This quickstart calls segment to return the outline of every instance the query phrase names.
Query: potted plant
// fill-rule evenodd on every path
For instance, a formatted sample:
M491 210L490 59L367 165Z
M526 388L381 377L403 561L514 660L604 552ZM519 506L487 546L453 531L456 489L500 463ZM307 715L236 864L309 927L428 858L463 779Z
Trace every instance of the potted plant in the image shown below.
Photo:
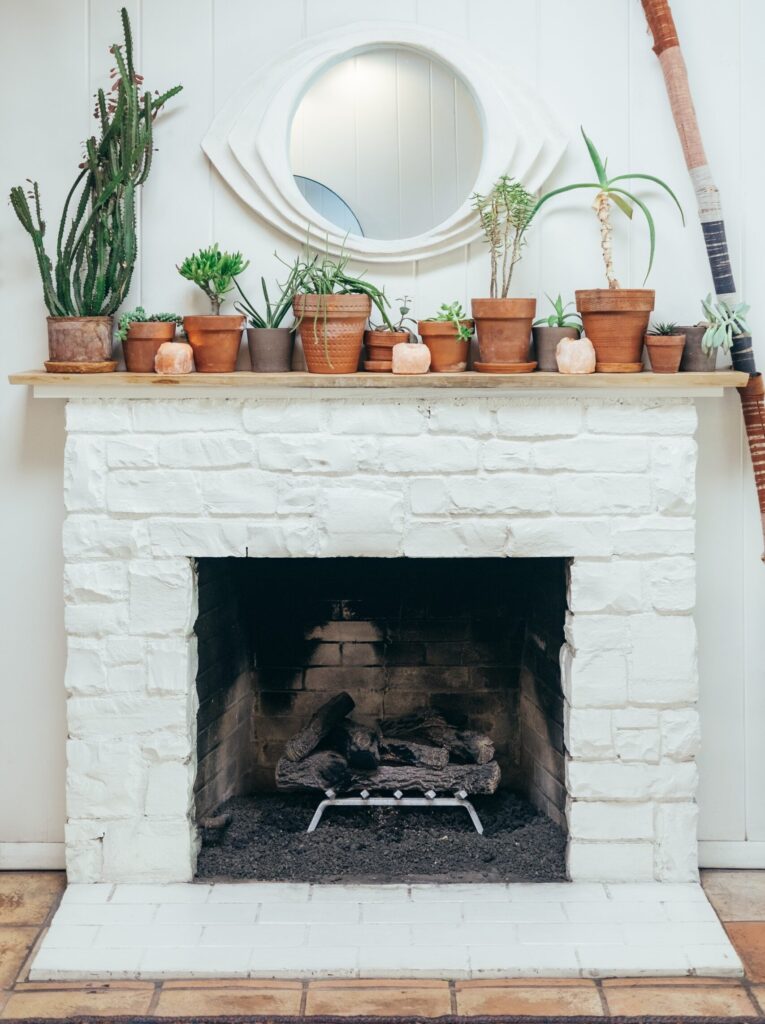
M155 358L161 344L172 341L175 336L177 325L182 324L182 318L176 314L162 312L148 315L144 308L140 306L123 314L119 317L117 336L122 343L127 371L138 373L150 373L155 371Z
M581 319L578 314L566 312L573 302L564 304L560 293L554 301L549 295L545 295L554 310L549 316L540 318L534 321L532 332L538 369L547 372L558 372L558 366L556 354L558 343L564 338L579 339L581 332Z
M336 260L327 253L306 253L294 263L300 276L300 288L293 301L293 309L298 322L307 368L310 373L355 373L358 369L365 327L374 304L387 328L392 327L385 308L388 302L382 290L363 278L347 272L349 257L342 252Z
M399 304L398 309L399 316L397 320L372 326L364 335L364 342L366 357L364 368L369 371L387 372L392 370L392 352L395 345L409 342L413 333L404 324L410 323L416 326L416 321L407 315L411 310L411 299L408 295L396 300Z
M613 203L627 218L632 218L635 206L644 214L649 232L650 249L646 280L652 268L655 250L655 226L651 213L643 201L622 186L629 179L646 180L659 185L671 196L679 210L684 223L683 211L675 194L661 179L647 174L633 173L610 177L607 172L607 161L603 161L593 143L582 130L583 135L597 178L595 182L574 183L551 191L538 200L535 212L551 198L573 190L594 189L596 193L594 208L600 225L601 247L608 284L608 289L580 290L576 292L577 309L582 316L585 334L591 339L597 354L599 372L639 372L642 368L642 349L649 318L655 304L655 291L646 289L622 289L615 275L613 263L611 209Z
M447 303L443 303L435 316L418 322L418 329L424 343L431 352L431 371L443 373L461 372L467 369L469 349L474 327L473 321L467 318L460 302Z
M647 333L645 340L653 373L675 373L679 370L686 340L685 336L675 322L655 322Z
M216 243L189 256L177 268L181 276L198 286L210 300L212 314L186 316L182 322L193 351L195 365L198 372L216 373L233 372L236 366L245 317L240 313L233 315L220 315L220 309L225 296L233 290L235 278L244 271L249 264L239 252L231 253L221 251Z
M47 253L38 182L32 182L28 195L20 185L10 190L10 202L19 220L32 239L47 309L49 358L45 368L50 372L99 372L117 369L112 356L113 316L128 294L137 254L135 206L137 196L149 173L154 147L154 121L161 108L183 88L179 85L159 95L142 88L142 77L135 72L130 22L125 7L121 10L124 44L114 44L109 50L117 63L108 97L102 88L97 91L95 115L100 133L87 139L81 167L63 205L54 262Z
M292 266L284 285L279 285L279 293L275 303L271 301L265 279L260 277L264 303L264 312L259 312L249 300L236 279L234 283L241 297L241 302L236 302L235 307L246 316L249 323L247 334L252 372L287 372L291 370L295 335L295 326L281 327L283 320L291 309L293 300L302 280L300 268L298 264Z
M490 253L490 297L471 299L471 310L475 323L481 364L512 363L524 364L528 361L532 323L536 310L536 300L532 298L508 298L514 269L521 258L525 244L525 235L535 211L535 197L520 183L502 174L487 196L477 193L473 196L473 208L478 215Z
M720 349L726 353L731 352L735 368L748 373L755 372L751 342L747 318L750 306L744 303L734 304L722 299L713 300L711 294L701 303L705 316L704 331L701 341L701 351L711 357Z

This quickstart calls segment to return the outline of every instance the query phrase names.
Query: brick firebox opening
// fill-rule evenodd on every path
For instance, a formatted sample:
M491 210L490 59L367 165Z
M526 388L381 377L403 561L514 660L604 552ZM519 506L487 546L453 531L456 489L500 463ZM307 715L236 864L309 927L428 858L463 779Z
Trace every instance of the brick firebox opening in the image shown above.
M563 707L559 662L565 616L567 562L563 559L417 559L343 558L250 559L218 558L198 560L199 612L195 630L198 641L198 767L195 791L197 821L211 814L230 797L273 791L275 766L286 741L332 693L347 689L357 705L352 717L366 724L429 707L444 709L457 724L492 735L504 785L521 793L558 824L565 827Z

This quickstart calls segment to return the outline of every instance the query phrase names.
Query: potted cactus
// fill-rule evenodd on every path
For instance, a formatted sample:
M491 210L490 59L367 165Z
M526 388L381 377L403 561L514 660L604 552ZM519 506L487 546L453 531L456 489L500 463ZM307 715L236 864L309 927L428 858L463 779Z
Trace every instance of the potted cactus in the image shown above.
M150 373L155 371L155 358L160 346L166 342L172 342L175 336L177 325L182 324L182 318L176 314L163 312L151 314L147 314L144 308L140 306L124 313L119 317L117 336L122 343L127 371L139 373Z
M226 295L233 291L235 278L249 265L240 252L230 253L221 251L217 243L190 256L177 268L181 276L198 286L210 301L211 315L192 315L184 317L183 325L193 352L195 365L198 372L209 373L235 372L245 317L240 313L229 315L221 315L220 310Z
M554 300L548 295L546 296L554 312L533 322L532 332L535 348L536 359L539 371L558 372L558 366L556 354L558 343L565 338L579 339L581 332L581 319L578 314L567 312L573 302L564 304L561 294Z
M408 322L416 327L416 321L407 315L411 310L411 299L408 295L396 300L399 304L398 309L398 318L394 321L373 326L365 332L364 341L366 356L364 367L367 371L387 372L392 371L393 366L392 359L393 348L398 344L405 344L410 342L413 333L405 326Z
M645 340L650 360L652 371L656 373L675 373L679 370L686 340L685 335L675 322L658 322L653 324L647 333Z
M469 350L474 328L474 322L466 317L460 302L443 303L435 316L418 322L418 329L424 343L431 352L431 371L439 373L463 372L467 369Z
M261 287L264 304L260 311L250 302L236 278L234 283L242 299L234 304L237 310L246 316L248 321L247 336L252 372L287 372L291 370L295 336L295 326L282 327L282 322L291 308L294 297L302 281L301 268L297 264L291 267L287 280L279 288L278 298L272 303L265 279L261 276Z
M11 188L10 201L19 221L32 239L47 309L49 357L45 368L50 372L100 372L117 369L112 356L113 316L128 294L137 254L135 206L138 193L149 173L154 147L154 120L166 103L182 89L180 85L158 95L142 88L143 79L134 69L131 28L126 8L121 10L124 44L115 44L109 49L116 63L111 91L97 90L95 115L100 133L87 139L81 169L65 200L61 216L54 262L47 253L39 187L35 180L26 194L22 185Z

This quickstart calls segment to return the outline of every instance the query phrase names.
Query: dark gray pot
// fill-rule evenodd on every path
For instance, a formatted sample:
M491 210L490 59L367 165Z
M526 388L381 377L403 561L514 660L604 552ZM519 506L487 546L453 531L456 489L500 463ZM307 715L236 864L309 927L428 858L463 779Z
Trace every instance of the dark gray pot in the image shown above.
M536 360L538 364L537 369L541 371L552 372L558 372L558 368L556 356L556 349L559 342L564 338L579 337L581 332L576 328L564 328L544 326L535 326L532 330Z
M686 335L686 341L680 367L681 372L713 372L716 367L717 352L713 349L708 355L703 351L701 343L706 330L706 326L678 326L677 332Z
M292 358L295 336L295 331L291 328L247 328L247 334L252 372L272 373L289 372L292 368Z
M752 339L750 334L743 334L734 337L731 352L732 363L734 369L745 372L751 375L756 372L756 368L752 343Z

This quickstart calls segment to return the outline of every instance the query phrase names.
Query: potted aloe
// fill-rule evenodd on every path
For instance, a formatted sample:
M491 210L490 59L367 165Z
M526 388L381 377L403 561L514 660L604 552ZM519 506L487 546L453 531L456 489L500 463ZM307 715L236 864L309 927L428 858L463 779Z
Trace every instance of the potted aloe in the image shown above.
M147 314L144 308L140 306L123 314L119 317L117 336L122 343L127 371L138 373L150 373L155 371L155 358L160 346L166 342L172 342L175 336L177 325L182 324L182 318L176 314L163 312L151 314Z
M478 216L490 254L490 281L489 298L475 298L471 300L471 309L475 323L481 364L526 364L528 360L532 323L536 310L536 300L532 298L508 298L514 269L521 258L526 242L525 236L535 210L535 198L522 184L503 174L487 195L476 193L473 197L473 208Z
M472 338L474 326L473 320L467 318L460 302L442 303L435 316L418 322L418 329L424 343L431 352L431 371L443 373L461 372L467 369L470 344Z
M249 264L239 252L231 253L221 251L217 243L189 256L177 268L181 276L198 286L210 300L212 315L194 315L184 317L183 325L193 352L195 365L198 372L216 373L233 372L236 367L245 317L240 313L233 315L221 315L220 310L226 295L233 291L235 278L244 271Z
M646 346L648 350L652 371L656 373L675 373L679 370L686 340L686 336L675 322L657 322L651 326L645 337Z
M392 352L395 345L410 342L412 333L405 325L409 322L416 327L416 321L407 315L411 310L411 299L408 295L396 300L399 304L398 309L398 317L395 321L391 320L388 324L383 323L379 325L372 326L364 333L364 344L366 356L364 367L367 371L387 372L392 370Z
M668 193L677 206L684 224L683 212L675 193L660 179L649 174L632 173L611 177L607 172L607 161L602 160L594 144L581 130L595 171L596 181L572 184L553 190L539 199L534 212L553 197L575 190L596 190L594 208L600 225L601 247L608 288L576 291L577 309L582 316L585 332L595 347L598 362L597 369L602 372L639 372L642 368L642 353L644 337L655 301L655 291L647 289L623 289L615 275L612 251L612 235L611 208L613 203L627 218L632 218L635 206L644 214L649 232L650 248L646 280L652 268L655 250L655 227L652 215L644 202L622 186L630 179L646 180L658 185Z
M275 301L271 301L265 279L261 276L261 287L264 304L261 312L250 302L236 279L234 283L241 297L241 302L236 302L235 307L248 318L247 337L252 372L287 372L291 370L295 336L295 326L282 327L282 322L291 308L294 297L302 282L300 265L292 265L285 284L279 286L279 293Z
M179 85L161 94L142 89L143 78L134 69L131 28L126 8L121 10L124 44L115 44L109 49L116 63L108 96L102 88L97 91L95 112L99 135L87 138L81 168L65 200L58 228L55 263L47 253L38 182L32 182L28 195L20 185L10 190L10 202L20 222L32 239L48 314L48 372L101 372L117 369L112 356L113 316L128 294L137 255L135 201L149 173L154 147L154 122L162 107L183 88Z
M558 372L558 366L556 354L558 343L565 338L579 339L581 332L581 319L578 314L567 312L572 302L564 304L561 294L554 300L548 295L546 296L554 312L533 322L532 332L538 369L547 372Z

